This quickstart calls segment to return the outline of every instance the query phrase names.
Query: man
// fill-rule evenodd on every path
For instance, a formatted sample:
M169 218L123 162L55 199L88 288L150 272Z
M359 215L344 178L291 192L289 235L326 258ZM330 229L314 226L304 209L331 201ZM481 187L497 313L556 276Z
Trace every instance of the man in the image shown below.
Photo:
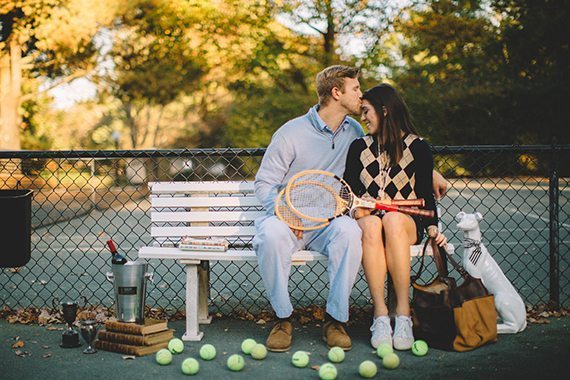
M267 339L266 346L271 351L283 352L290 349L292 342L292 330L291 315L293 310L288 291L288 283L291 267L291 257L293 253L304 248L321 252L328 256L329 292L326 308L326 319L323 329L323 338L329 347L338 346L345 350L350 350L352 346L351 340L346 331L345 325L349 317L349 300L351 291L360 267L362 253L361 240L362 233L356 221L346 216L334 219L328 226L320 230L304 232L291 229L274 215L274 203L278 193L293 175L303 170L314 169L329 171L339 176L343 176L348 148L355 139L365 135L358 122L346 115L360 113L362 94L358 78L359 70L352 67L338 65L325 68L316 76L319 104L311 108L307 114L287 122L275 132L264 156L255 180L255 193L266 211L266 215L256 220L256 234L253 245L257 255L261 276L267 291L268 297L278 319Z

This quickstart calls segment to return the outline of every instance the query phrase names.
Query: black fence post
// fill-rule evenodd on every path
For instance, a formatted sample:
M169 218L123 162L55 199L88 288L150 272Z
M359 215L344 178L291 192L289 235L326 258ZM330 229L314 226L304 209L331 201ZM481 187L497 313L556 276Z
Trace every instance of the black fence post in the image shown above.
M549 241L550 263L550 304L556 308L560 308L560 297L559 248L559 180L557 170L557 151L556 146L553 142L552 149L549 183Z

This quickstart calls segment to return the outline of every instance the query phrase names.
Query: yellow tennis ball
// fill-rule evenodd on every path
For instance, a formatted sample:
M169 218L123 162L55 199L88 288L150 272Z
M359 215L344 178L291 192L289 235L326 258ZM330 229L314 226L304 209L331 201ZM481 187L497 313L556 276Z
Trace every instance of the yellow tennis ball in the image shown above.
M369 360L367 360L362 362L359 366L359 375L365 378L373 378L377 373L378 369L375 363Z
M258 343L253 339L250 338L246 339L242 342L241 347L243 353L248 355L251 354L252 348Z
M328 357L330 361L334 363L338 363L342 362L345 358L345 353L343 349L339 347L333 347L329 350L328 355Z
M200 349L199 353L201 358L204 360L213 360L216 356L216 350L214 346L210 344L204 344Z
M299 368L303 368L307 366L309 362L309 355L304 351L298 351L293 354L292 359L292 364L297 367Z
M395 352L394 351L392 345L385 343L383 343L377 347L377 356L380 358L384 358L387 354Z
M319 375L320 379L325 380L332 380L336 379L337 375L337 370L335 366L333 364L329 363L324 363L326 364L321 365L319 371Z
M182 340L177 338L174 338L169 341L168 346L168 350L173 354L179 354L183 352L184 350L184 344Z
M156 362L161 365L169 365L172 361L172 356L171 352L167 349L161 349L156 353L155 358Z
M244 359L241 355L237 354L234 354L227 358L227 367L232 371L240 371L244 368L245 364L245 360Z
M416 356L425 356L428 352L428 343L422 340L417 340L413 343L412 348L412 353Z
M199 362L196 359L192 358L187 358L182 362L181 367L182 372L186 375L194 375L198 373L200 368Z
M258 343L259 344L255 344L251 350L251 356L253 359L260 360L265 359L267 355L267 351L266 347L262 344Z
M393 353L388 353L382 360L383 366L388 369L394 369L398 367L400 363L400 360L397 354Z

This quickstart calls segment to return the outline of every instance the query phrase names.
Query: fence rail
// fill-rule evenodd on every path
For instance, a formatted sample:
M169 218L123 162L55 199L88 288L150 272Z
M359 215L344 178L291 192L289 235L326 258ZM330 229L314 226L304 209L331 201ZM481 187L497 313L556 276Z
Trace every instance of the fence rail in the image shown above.
M75 299L84 294L93 305L111 306L113 288L103 274L111 268L104 241L111 236L130 259L137 259L137 248L151 243L147 182L153 181L222 180L253 180L265 149L228 149L84 151L16 151L0 152L0 189L34 188L32 224L32 261L20 270L5 268L0 272L0 304L10 307L49 306L54 297ZM536 145L532 146L455 146L433 147L435 167L452 183L448 194L441 202L443 228L450 241L460 248L462 236L455 227L454 217L459 211L480 212L485 216L480 227L490 252L529 305L547 302L566 307L570 306L570 276L568 272L570 235L569 169L559 162L570 162L570 145ZM211 263L211 311L226 314L241 311L256 313L269 307L255 264ZM148 287L147 304L176 311L184 308L184 270L178 263L167 261L150 261L155 274L155 284ZM325 304L327 284L326 267L318 262L305 267L293 268L290 285L293 303L300 306ZM370 297L362 272L352 292L352 304L365 307L370 304ZM426 282L433 274L435 269L431 265L425 275ZM9 217L0 211L1 219ZM411 271L417 270L416 262Z

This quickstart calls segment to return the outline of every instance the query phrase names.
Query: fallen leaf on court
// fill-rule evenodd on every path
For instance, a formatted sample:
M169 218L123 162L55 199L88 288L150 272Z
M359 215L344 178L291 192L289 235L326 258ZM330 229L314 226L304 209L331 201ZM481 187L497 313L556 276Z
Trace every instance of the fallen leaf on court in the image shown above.
M46 330L50 331L54 331L58 330L60 331L64 329L61 327L55 326L51 326L51 325L46 327Z
M260 319L255 323L258 325L265 325L267 323L264 319Z
M31 354L27 351L17 350L16 349L15 354L20 357L24 357L31 356Z
M311 369L318 371L320 370L320 365L315 365L311 366Z
M135 358L135 356L133 355L123 355L122 358L124 360L134 360Z
M43 349L49 349L50 347L46 345L42 346Z
M20 340L18 341L12 345L12 348L20 348L25 346L25 343L22 341Z
M50 358L52 355L52 353L47 353L43 355L42 354L42 358Z

